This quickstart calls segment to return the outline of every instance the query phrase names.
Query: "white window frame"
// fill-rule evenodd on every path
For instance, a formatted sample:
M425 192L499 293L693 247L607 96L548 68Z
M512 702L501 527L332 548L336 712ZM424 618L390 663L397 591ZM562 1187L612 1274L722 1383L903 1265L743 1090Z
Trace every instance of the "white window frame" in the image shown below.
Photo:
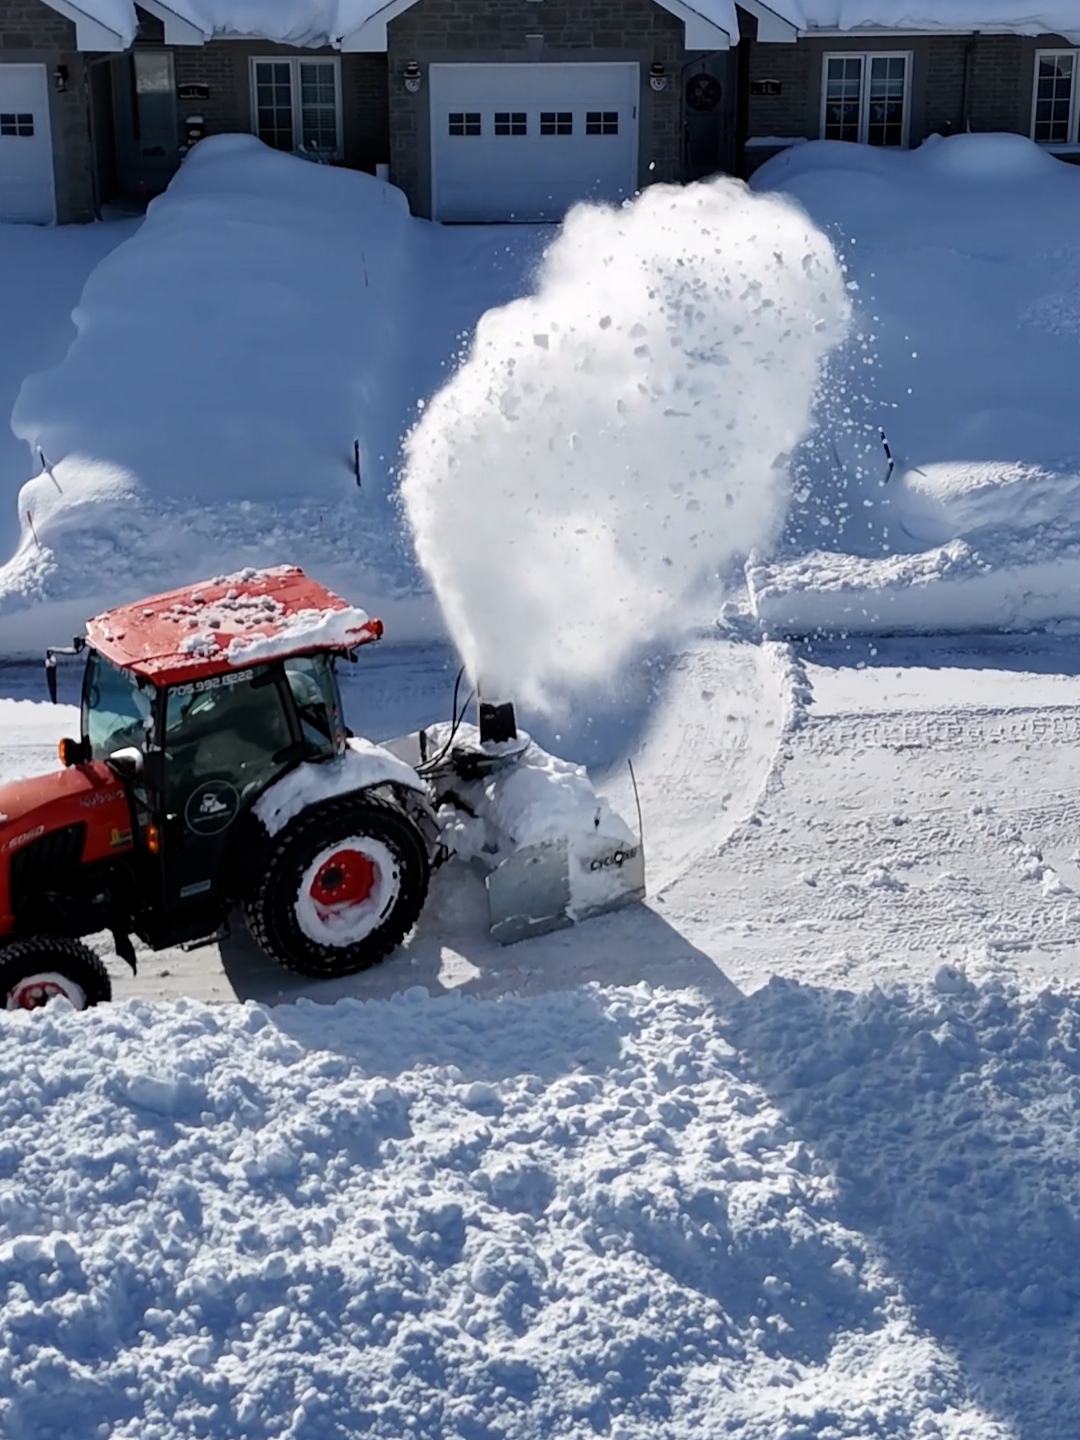
M819 136L825 138L828 97L828 80L829 62L838 59L858 59L862 61L862 79L860 100L858 144L867 144L870 100L870 72L871 62L878 59L893 59L902 58L905 62L903 109L900 147L882 147L909 149L910 135L912 75L914 66L914 51L890 50L856 51L848 50L826 52L822 58Z
M291 56L254 55L249 58L249 78L251 129L254 136L259 134L258 112L257 65L262 64L290 64L290 85L292 104L294 154L299 153L303 141L300 66L309 63L328 64L334 67L335 99L335 122L338 145L330 160L342 160L344 151L342 85L340 58L325 55Z
M1080 49L1069 47L1040 50L1035 51L1032 82L1031 119L1029 137L1043 148L1053 150L1080 144L1080 67ZM1072 58L1073 68L1067 140L1063 141L1035 141L1040 61L1045 58L1057 58L1067 56Z

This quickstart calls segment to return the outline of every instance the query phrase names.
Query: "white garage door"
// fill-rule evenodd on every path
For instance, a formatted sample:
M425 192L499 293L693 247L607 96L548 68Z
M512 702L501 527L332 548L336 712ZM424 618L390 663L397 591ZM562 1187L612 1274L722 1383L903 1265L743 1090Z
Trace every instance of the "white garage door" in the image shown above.
M558 220L577 199L620 201L637 190L639 65L635 64L537 64L431 65L429 75L430 91L433 218L446 221Z
M47 75L44 65L0 64L0 221L51 223L55 220L55 202Z

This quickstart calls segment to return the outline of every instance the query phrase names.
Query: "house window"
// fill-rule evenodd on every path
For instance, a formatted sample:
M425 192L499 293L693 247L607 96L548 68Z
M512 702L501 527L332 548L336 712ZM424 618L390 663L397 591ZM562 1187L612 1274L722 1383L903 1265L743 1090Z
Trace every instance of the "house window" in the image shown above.
M449 135L454 136L481 136L481 114L477 112L449 112Z
M827 55L824 60L821 134L822 138L898 148L907 144L908 136L911 55L904 53L872 54Z
M494 130L496 136L525 136L527 132L527 112L496 112L494 118Z
M253 130L271 148L292 152L308 152L329 160L341 158L341 123L340 78L337 60L252 59Z
M5 112L0 114L0 136L25 137L32 137L34 133L34 118L32 113L15 113Z
M540 119L540 135L573 135L573 119L572 112L541 112Z
M586 112L586 135L618 135L618 112Z
M1076 72L1077 51L1038 52L1036 56L1031 136L1037 143L1049 145L1064 145L1080 143L1078 135L1078 116L1080 112Z

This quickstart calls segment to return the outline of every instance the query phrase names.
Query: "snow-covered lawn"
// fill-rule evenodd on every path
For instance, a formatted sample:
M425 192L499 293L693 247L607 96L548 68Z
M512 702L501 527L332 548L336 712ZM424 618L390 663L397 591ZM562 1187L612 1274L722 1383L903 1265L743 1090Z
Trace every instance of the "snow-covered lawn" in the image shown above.
M821 141L792 148L754 174L754 189L777 189L800 202L834 240L848 267L857 311L852 337L836 357L819 405L819 429L796 464L802 476L781 555L754 563L749 572L753 612L771 633L1026 628L1080 617L1080 538L1075 501L1080 490L1080 427L1073 381L1080 338L1080 168L1057 161L1020 136L975 134L933 139L909 153ZM884 429L897 466L889 483L879 427Z

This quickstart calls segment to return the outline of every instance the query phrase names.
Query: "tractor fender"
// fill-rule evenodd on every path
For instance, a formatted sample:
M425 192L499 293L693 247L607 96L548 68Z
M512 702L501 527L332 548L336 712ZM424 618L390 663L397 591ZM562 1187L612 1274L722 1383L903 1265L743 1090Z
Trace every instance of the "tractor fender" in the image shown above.
M316 805L348 794L387 785L427 796L427 787L415 770L383 747L357 737L350 737L344 754L322 762L303 762L269 786L254 803L251 811L269 837L274 837L296 816Z

